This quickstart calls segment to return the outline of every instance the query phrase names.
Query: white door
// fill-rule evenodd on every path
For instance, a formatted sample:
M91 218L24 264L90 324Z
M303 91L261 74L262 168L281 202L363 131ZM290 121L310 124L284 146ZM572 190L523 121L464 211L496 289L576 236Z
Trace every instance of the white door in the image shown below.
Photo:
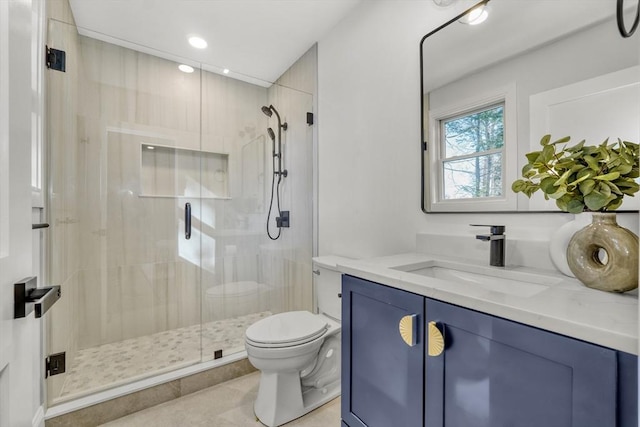
M39 342L40 320L31 315L22 319L13 320L13 283L32 274L31 183L31 148L33 103L31 54L32 0L0 0L0 426L30 426L38 422L33 419L40 406L40 372L34 372L34 365L41 359Z

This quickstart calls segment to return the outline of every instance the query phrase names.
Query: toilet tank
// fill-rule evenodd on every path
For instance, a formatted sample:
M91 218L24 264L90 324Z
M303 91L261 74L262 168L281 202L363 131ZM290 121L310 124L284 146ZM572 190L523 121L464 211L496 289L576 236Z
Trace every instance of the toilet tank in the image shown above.
M313 268L315 275L315 284L314 289L318 312L329 316L337 320L341 320L341 298L337 295L341 294L341 274L337 269L337 264L351 259L345 257L335 256L322 256L313 258Z

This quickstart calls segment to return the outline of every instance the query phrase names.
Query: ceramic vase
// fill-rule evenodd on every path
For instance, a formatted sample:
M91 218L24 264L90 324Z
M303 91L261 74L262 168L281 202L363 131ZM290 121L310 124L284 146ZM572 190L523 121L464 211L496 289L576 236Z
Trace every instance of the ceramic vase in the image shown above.
M613 292L625 292L638 287L638 237L632 232L616 223L616 213L605 213L593 212L591 223L575 233L569 242L567 249L567 261L572 273L583 283L590 288Z
M568 265L567 258L567 250L569 242L575 233L592 222L592 217L590 212L584 212L574 216L574 219L566 223L556 230L551 237L549 245L549 255L551 260L558 270L563 274L570 277L575 277Z

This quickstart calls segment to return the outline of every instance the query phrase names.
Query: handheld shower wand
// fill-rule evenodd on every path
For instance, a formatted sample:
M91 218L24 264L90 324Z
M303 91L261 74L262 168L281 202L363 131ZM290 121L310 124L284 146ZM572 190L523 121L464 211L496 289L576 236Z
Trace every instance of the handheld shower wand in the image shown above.
M269 239L276 240L281 236L282 227L288 227L289 221L288 211L284 212L280 210L280 184L283 177L287 177L288 173L286 169L282 170L282 151L281 130L287 131L288 125L286 122L282 123L280 116L278 112L273 105L261 107L262 112L268 117L272 117L274 112L276 116L278 125L278 134L277 143L274 131L271 127L267 128L267 132L272 142L272 163L273 169L270 204L267 219L267 232ZM276 206L278 213L278 217L276 217L276 222L279 230L277 236L272 236L270 232L269 225L270 218L273 206L274 192L274 184L275 186ZM277 185L275 181L275 176L278 176Z
M268 117L272 117L274 112L277 118L278 126L277 151L275 147L272 152L273 156L278 158L278 165L277 169L274 173L278 175L278 182L280 182L282 176L286 177L288 173L287 170L282 170L281 135L281 130L287 131L288 125L286 122L282 123L280 116L278 112L273 105L268 106L270 107L264 106L261 107L262 112ZM276 144L275 138L272 128L268 128L269 135L274 145ZM269 129L271 129L270 133Z
M267 127L267 132L272 142L272 157L276 157L276 153L275 148L276 150L275 143L276 145L275 139L275 135L273 129L269 127L268 129Z

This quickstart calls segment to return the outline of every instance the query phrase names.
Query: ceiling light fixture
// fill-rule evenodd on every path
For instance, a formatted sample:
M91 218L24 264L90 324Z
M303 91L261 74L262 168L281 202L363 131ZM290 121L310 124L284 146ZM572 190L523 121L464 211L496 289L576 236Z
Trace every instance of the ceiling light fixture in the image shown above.
M188 65L184 64L180 64L178 67L179 70L185 73L192 73L194 72L194 68Z
M195 36L191 36L188 40L189 44L195 48L199 49L203 49L207 47L208 46L207 42L203 39L199 37Z
M226 74L227 74L231 71L229 69L225 68L224 70L223 68L223 73Z
M156 148L153 146L147 146L146 148L150 150L154 150Z
M488 11L486 6L483 4L472 9L463 17L458 21L464 24L471 25L477 25L483 22L487 19L488 15Z

